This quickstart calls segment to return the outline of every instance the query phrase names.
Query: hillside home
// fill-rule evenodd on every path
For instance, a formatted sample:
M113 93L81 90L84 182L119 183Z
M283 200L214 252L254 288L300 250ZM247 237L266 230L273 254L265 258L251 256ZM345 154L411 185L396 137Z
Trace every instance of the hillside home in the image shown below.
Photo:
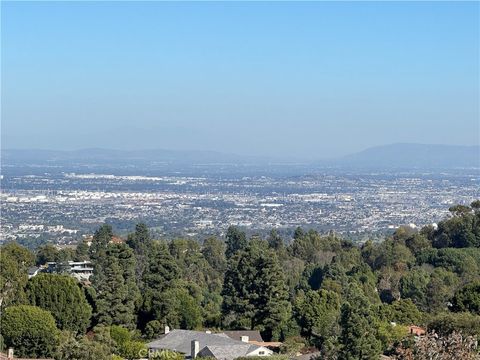
M199 356L204 357L212 357L218 360L232 360L239 357L252 356L270 356L274 352L266 347L248 343L248 336L244 336L242 341L232 339L224 333L216 334L212 334L208 332L204 332L185 330L175 330L169 331L167 326L165 333L158 339L146 345L152 355L157 351L166 350L175 351L184 354L186 359L194 359Z
M48 262L45 272L50 273L66 273L70 275L80 281L87 281L93 273L93 264L89 261L82 261L76 262L72 261L68 261L68 263L64 264L59 264L55 262Z

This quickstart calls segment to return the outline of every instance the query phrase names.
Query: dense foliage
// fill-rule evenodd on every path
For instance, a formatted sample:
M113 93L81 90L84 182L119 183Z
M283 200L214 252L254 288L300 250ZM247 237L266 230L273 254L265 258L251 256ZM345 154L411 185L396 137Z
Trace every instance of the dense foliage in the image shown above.
M39 274L31 279L27 285L27 297L30 303L43 309L50 311L56 321L58 328L62 330L69 330L75 333L85 333L90 321L92 313L91 307L88 303L80 284L73 278L66 275L52 274Z
M34 306L24 305L12 306L5 309L2 314L1 325L2 336L7 346L15 348L17 356L30 357L49 357L55 352L58 341L59 332L56 326L54 317L47 311Z
M421 343L412 341L408 326L417 325L442 338L434 344L437 352L446 354L459 350L474 359L478 354L474 341L480 330L480 201L468 206L450 207L450 216L438 224L418 229L403 226L382 242L368 241L359 245L344 240L332 233L322 235L315 231L297 228L291 240L282 239L274 229L266 239L255 236L249 238L239 227L229 226L224 240L210 236L201 244L193 239L153 240L145 224L138 224L125 242L115 241L112 227L104 224L95 233L90 248L82 242L75 251L59 250L51 245L41 246L34 255L14 242L1 247L1 267L2 335L5 346L14 346L18 355L53 356L57 359L110 359L113 353L117 358L132 359L145 349L145 342L163 333L164 326L187 329L259 329L266 340L282 341L281 353L292 354L303 349L317 349L322 359L376 359L383 353L400 359L427 358L432 335L427 335ZM94 265L94 273L89 282L82 284L67 275L41 274L28 280L27 271L29 266L50 261L64 262L72 259L79 260L90 259Z

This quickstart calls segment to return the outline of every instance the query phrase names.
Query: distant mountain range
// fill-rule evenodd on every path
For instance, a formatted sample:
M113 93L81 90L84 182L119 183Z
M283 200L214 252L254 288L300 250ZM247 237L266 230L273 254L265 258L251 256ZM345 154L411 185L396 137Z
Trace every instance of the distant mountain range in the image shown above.
M61 164L73 162L78 163L133 163L137 164L142 163L154 163L177 164L187 165L188 164L202 164L229 163L233 164L242 163L255 163L269 161L265 158L244 156L211 151L187 151L159 149L139 150L118 150L95 148L90 149L85 149L69 151L51 150L23 149L10 149L2 151L2 161L9 163L38 163Z
M10 149L1 151L2 164L15 165L36 164L61 165L74 163L79 164L133 164L137 165L148 164L196 165L201 164L235 164L252 165L280 163L289 163L278 159L262 157L245 156L208 151L183 151L156 149L152 150L133 150L86 149L73 151L41 150L28 149ZM339 158L314 162L308 165L316 167L364 168L387 169L397 168L414 169L425 169L480 168L480 146L429 145L419 144L400 143L388 145L372 147L360 152Z
M357 153L349 155L339 159L334 160L335 164L342 166L378 168L423 168L427 169L434 168L480 168L480 146L433 145L427 144L400 143L396 144L372 147Z

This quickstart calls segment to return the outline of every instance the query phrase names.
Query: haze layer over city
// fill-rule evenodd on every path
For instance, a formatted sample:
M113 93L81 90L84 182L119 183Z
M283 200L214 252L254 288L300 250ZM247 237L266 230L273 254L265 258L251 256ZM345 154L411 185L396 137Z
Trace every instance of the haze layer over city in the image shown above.
M198 159L191 159L183 153L169 152L168 157L160 151L153 160L136 156L129 161L128 152L117 158L109 152L99 150L74 154L61 152L45 154L12 151L4 153L2 186L2 240L16 240L26 244L40 244L47 241L63 244L73 244L92 234L95 229L104 222L112 224L119 234L126 234L139 222L145 222L156 236L169 239L177 237L205 238L210 235L222 236L229 225L236 225L252 233L266 234L274 227L290 239L296 227L304 227L326 232L333 231L353 240L379 239L404 224L414 228L436 223L447 215L449 207L455 204L468 204L480 196L480 178L476 166L478 148L435 147L435 153L445 160L448 156L439 153L459 151L464 160L471 162L463 167L454 167L449 163L436 163L432 155L423 164L407 158L407 168L400 158L391 158L390 162L404 167L379 165L377 153L386 154L390 147L383 147L352 156L361 167L353 167L348 157L335 162L321 163L276 163L262 159L234 157L220 154L196 155ZM407 154L412 146L417 152L418 146L405 144L394 146ZM422 146L424 153L430 147Z

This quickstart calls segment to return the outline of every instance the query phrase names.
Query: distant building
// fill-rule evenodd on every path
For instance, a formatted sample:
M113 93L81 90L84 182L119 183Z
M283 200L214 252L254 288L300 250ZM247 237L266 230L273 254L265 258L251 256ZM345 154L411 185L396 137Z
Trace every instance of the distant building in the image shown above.
M28 269L28 277L29 279L35 276L40 272L42 271L42 268L34 266Z
M212 357L218 360L232 360L239 357L252 356L270 356L274 352L266 347L249 343L249 337L245 335L241 336L243 341L233 339L224 333L212 334L208 332L204 332L185 330L175 330L169 331L168 326L163 336L147 345L149 352L153 355L155 351L168 350L179 352L184 355L186 359L194 359L197 357Z
M69 261L66 263L48 262L46 267L45 272L52 273L65 273L70 275L74 277L80 281L88 281L93 273L93 264L89 261L81 261L79 262Z
M91 275L93 274L93 264L89 261L82 261L80 262L69 262L70 268L69 273L80 281L87 280L89 280Z

